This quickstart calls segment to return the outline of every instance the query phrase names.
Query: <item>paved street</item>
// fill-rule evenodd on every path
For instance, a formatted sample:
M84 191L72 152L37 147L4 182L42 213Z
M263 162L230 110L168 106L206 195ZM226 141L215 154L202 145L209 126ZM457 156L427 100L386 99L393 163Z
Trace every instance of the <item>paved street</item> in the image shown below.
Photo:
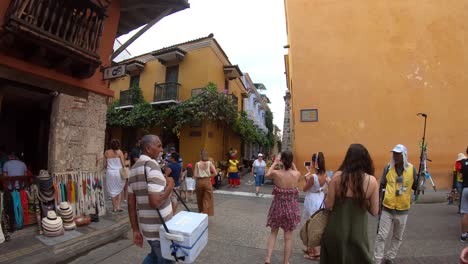
M215 194L215 216L209 219L209 243L195 263L217 263L221 264L240 263L262 263L266 252L266 240L270 231L265 226L267 214L271 201L270 196L260 197L254 197L242 191L252 191L253 186L247 185L248 181L244 181L242 187L236 190L239 195L227 194ZM409 218L404 241L399 254L399 263L458 263L458 256L464 245L459 240L459 216L454 205L438 204L420 204L414 205ZM88 264L97 263L140 263L149 250L147 245L142 249L135 247L129 239L121 239L86 254L70 263L84 263ZM302 245L297 230L294 234L293 253L289 263L310 263L302 258ZM280 238L277 243L271 263L280 263L282 258L282 239ZM376 223L376 218L369 216L369 237L372 246L375 237ZM233 191L224 187L226 193ZM188 206L195 209L195 203ZM267 184L265 189L272 189Z

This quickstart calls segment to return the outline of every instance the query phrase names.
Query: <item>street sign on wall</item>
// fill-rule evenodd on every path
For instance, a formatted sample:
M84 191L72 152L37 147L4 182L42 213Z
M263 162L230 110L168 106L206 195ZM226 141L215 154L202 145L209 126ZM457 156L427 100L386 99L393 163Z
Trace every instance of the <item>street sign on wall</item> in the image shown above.
M125 76L126 72L126 65L119 65L115 66L107 68L104 69L103 78L105 80L113 79L116 78L120 77Z

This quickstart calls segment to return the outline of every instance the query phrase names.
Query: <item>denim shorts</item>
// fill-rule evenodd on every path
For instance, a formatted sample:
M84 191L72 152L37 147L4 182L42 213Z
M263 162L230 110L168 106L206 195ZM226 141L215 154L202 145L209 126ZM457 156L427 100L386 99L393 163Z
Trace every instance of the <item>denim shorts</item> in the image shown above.
M262 185L264 177L264 175L259 175L257 174L255 178L255 184L257 187Z

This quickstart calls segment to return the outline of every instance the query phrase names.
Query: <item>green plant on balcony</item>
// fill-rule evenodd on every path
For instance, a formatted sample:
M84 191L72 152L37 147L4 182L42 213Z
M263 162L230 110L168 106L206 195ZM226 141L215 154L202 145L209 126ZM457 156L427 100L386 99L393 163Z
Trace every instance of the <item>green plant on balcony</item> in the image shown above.
M145 101L140 87L135 86L130 88L133 105L133 108L130 110L119 108L119 102L117 101L110 105L107 112L107 125L110 127L131 127L148 128L154 125L156 118L156 112L149 103Z
M237 111L230 98L221 93L218 92L216 84L210 82L203 90L201 93L187 100L172 106L162 111L156 123L160 125L164 124L166 126L171 127L174 133L178 134L182 127L194 121L209 121L216 122L223 125L233 125L236 119Z
M236 132L242 137L242 139L249 143L255 143L265 148L269 148L269 142L267 136L259 128L255 126L253 120L249 119L246 112L241 112L237 119L234 127Z

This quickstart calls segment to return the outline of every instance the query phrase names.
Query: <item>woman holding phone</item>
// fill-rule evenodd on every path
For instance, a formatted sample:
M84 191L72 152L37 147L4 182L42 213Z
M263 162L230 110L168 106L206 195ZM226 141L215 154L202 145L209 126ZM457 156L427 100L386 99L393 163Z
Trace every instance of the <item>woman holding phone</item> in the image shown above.
M305 164L308 171L305 177L306 182L302 190L307 193L304 200L303 220L306 221L312 215L322 207L324 206L324 201L325 195L324 190L329 180L326 174L325 160L323 152L317 152L312 155L312 164ZM320 247L313 248L308 248L305 252L304 258L312 260L318 260L320 257ZM311 174L311 167L314 169L315 173Z
M279 229L282 228L284 232L284 264L287 264L291 254L292 240L292 231L300 224L300 210L298 202L299 193L297 187L298 181L300 174L293 162L293 155L291 151L283 151L281 154L281 158L277 157L265 176L272 178L275 185L273 192L274 197L268 214L267 227L271 227L271 233L268 239L267 246L267 255L265 259L265 264L269 264L273 249L275 245ZM282 162L283 168L279 169L275 169L276 165L278 165Z

